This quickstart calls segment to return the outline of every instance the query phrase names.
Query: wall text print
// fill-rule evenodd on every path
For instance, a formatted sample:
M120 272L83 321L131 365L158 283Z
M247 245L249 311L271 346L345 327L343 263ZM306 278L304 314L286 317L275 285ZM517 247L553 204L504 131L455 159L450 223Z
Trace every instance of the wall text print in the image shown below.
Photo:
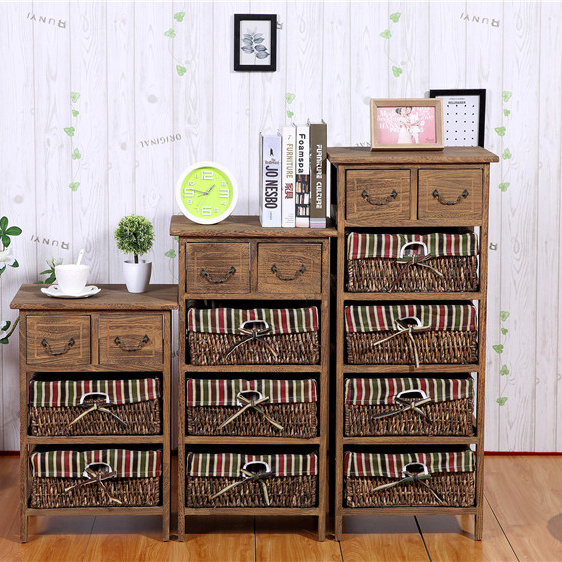
M485 25L489 25L493 27L500 27L500 20L492 18L477 16L471 16L467 13L462 12L460 18L461 20L472 23L476 23Z

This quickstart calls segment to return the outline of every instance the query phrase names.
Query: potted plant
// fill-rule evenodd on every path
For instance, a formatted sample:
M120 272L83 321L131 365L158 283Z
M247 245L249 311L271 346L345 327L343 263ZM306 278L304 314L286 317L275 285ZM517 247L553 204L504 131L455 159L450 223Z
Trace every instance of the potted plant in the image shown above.
M124 275L128 291L132 293L141 293L147 290L151 275L152 263L145 260L139 260L139 256L145 254L151 249L154 239L154 231L152 223L144 217L132 214L124 217L120 220L114 234L116 242L117 248L127 254L133 254L134 259L124 261Z

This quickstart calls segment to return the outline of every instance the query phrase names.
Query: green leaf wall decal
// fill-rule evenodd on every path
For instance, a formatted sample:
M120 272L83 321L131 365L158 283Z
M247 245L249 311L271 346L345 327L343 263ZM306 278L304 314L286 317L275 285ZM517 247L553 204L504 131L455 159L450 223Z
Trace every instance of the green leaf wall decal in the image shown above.
M80 159L82 155L81 154L78 148L75 148L71 156L73 160L75 160Z
M294 100L296 97L297 96L293 93L286 93L285 96L285 100L287 104L291 104Z
M496 344L498 345L493 345L492 348L499 354L503 353L504 347L502 344Z
M502 126L503 127L497 127L494 129L498 135L502 137L504 136L506 132L506 128Z
M510 184L510 182L504 182L499 184L499 189L503 192L504 192L509 188Z
M507 366L507 365L503 364L500 370L500 375L505 376L509 375L509 370Z
M69 184L69 189L70 187L71 191L77 191L78 187L80 186L80 182L73 182Z
M511 112L510 110L506 109L503 110L504 116L509 117Z
M395 77L399 77L402 73L403 72L402 68L396 66L392 66L392 71Z
M502 158L505 159L511 159L512 157L512 155L509 149L510 148L506 148L502 154Z
M176 253L174 249L171 249L167 251L164 255L169 258L175 258L177 257Z
M179 22L182 22L184 18L185 14L185 12L179 12L174 14L174 19Z
M72 103L76 103L80 97L80 93L78 92L71 92L70 94L70 98L72 102Z
M74 109L71 109L73 117L77 117L79 115L79 111L78 111Z
M509 101L512 96L512 93L509 91L503 91L502 98L503 96L503 101L505 102Z
M174 38L176 35L175 29L171 28L169 30L164 33L164 35L170 38Z
M390 29L387 29L380 33L381 38L390 39L392 36Z
M177 66L176 64L176 70L179 76L183 76L186 72L186 68L183 66L178 64Z
M499 405L500 406L504 406L508 399L507 397L500 397L496 399L496 401Z
M69 136L71 137L74 136L75 130L75 128L73 127L66 127L68 128L64 128L64 132Z
M397 12L398 13L394 13L389 16L391 21L395 22L393 23L398 23L399 19L400 19L401 13Z
M500 319L503 323L504 322L509 318L510 314L508 311L500 311Z

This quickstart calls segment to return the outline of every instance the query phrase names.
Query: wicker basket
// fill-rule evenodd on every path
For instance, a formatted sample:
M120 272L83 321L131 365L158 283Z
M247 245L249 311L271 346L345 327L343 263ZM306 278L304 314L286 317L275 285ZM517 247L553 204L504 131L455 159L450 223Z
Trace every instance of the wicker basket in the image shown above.
M32 453L30 460L32 472L30 508L124 507L143 507L160 505L161 471L161 450L137 451L121 449L105 449L101 450L83 451L53 450Z
M471 304L444 305L347 306L345 310L346 328L347 360L349 364L404 365L435 364L472 364L478 362L478 352L476 322L476 308Z
M285 454L273 455L245 455L226 453L211 454L203 453L188 453L187 460L186 491L186 507L278 507L301 508L313 507L317 505L317 470L318 462L316 454L296 455Z
M434 435L465 436L474 435L473 414L473 378L443 378L347 379L345 383L345 436L404 435Z
M475 492L474 453L468 449L459 452L420 453L402 454L375 454L346 452L344 460L344 500L347 507L360 508L406 506L471 507L475 502Z
M47 381L31 380L29 391L29 417L31 434L37 436L122 435L152 435L161 433L160 381L155 378L130 380L83 380L79 381L67 380Z
M188 312L188 330L189 362L194 365L236 365L259 364L319 364L318 311L316 307L293 309L259 309L245 310L225 308L209 309L190 308Z
M188 435L220 435L312 438L317 436L318 418L316 381L312 379L304 380L205 380L189 379L187 383L186 420Z
M478 268L478 240L475 233L453 234L437 233L425 235L401 234L372 234L351 232L347 240L347 290L351 292L470 292L477 291L479 287Z

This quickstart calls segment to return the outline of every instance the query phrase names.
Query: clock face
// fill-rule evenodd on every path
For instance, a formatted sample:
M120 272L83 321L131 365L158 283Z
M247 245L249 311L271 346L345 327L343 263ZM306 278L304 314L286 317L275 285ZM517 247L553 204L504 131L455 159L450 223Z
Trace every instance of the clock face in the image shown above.
M183 214L195 222L202 224L214 224L223 220L231 214L236 204L238 194L237 187L230 173L222 166L213 162L200 162L182 172L176 188L176 199Z

